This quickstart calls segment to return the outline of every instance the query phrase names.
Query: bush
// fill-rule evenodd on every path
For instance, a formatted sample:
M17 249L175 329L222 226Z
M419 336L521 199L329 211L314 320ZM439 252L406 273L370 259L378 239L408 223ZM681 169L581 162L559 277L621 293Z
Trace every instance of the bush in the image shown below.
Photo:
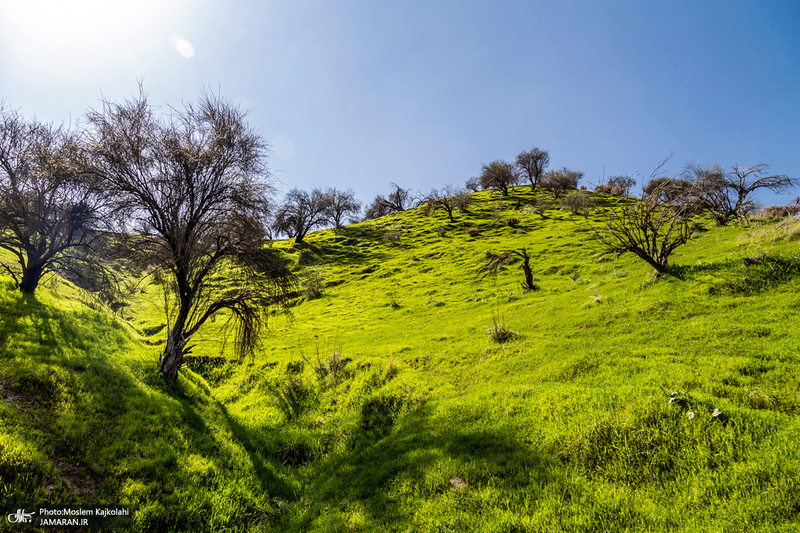
M300 360L301 361L293 361L287 362L286 367L286 372L289 374L298 374L302 373L305 365L304 361Z
M466 234L472 237L476 237L480 234L480 230L476 227L471 227L466 230Z
M399 230L393 230L388 230L384 232L383 239L384 243L392 245L396 244L399 240L401 235Z
M300 277L302 281L303 293L304 300L311 300L321 296L321 291L325 284L325 270L321 268L308 268L303 271Z
M499 344L504 343L517 337L517 334L510 329L508 327L504 320L497 316L492 317L492 326L488 330L491 340Z
M359 426L363 432L370 433L376 433L382 435L388 433L396 418L402 406L402 399L393 396L373 398L364 403L361 409Z
M313 258L312 252L308 250L301 250L298 255L297 264L300 265L306 264L312 260Z
M440 237L444 237L447 233L447 229L443 226L439 226L437 229L437 235Z
M544 217L546 210L553 208L553 203L549 200L541 197L537 197L533 202L532 207L540 216Z
M308 407L308 400L312 395L312 390L306 386L301 378L293 379L277 392L278 405L281 410L289 422L296 420Z
M505 225L510 227L514 227L518 225L519 221L517 218L511 217L507 219L504 222Z
M312 365L318 380L329 386L335 386L351 374L346 367L348 363L352 361L351 357L341 357L341 350L333 350L330 356L324 361L320 361L318 355L317 363Z
M762 210L760 214L766 218L777 219L781 219L800 214L800 205L796 204L779 206L772 205Z
M453 197L452 200L455 208L462 212L466 211L469 206L473 201L473 198L468 194L464 193Z
M584 215L588 215L589 210L593 205L591 198L584 191L574 191L569 193L566 197L561 200L561 209L567 209L574 214L576 214L583 210Z

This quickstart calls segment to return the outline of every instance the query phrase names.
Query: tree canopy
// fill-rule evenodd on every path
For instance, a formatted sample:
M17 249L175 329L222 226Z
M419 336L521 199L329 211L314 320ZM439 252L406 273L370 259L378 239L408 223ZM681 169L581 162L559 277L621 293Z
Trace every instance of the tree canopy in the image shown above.
M14 261L0 264L13 278L23 293L33 294L45 274L54 271L66 276L71 272L73 278L79 278L88 270L103 271L92 250L92 245L104 235L100 230L104 200L96 185L78 170L82 155L82 143L79 134L64 128L29 120L0 104L0 247L11 252L15 257Z
M235 330L236 350L241 358L255 351L268 307L281 304L294 284L294 278L265 245L265 214L268 210L272 188L266 165L265 141L247 125L243 112L217 96L204 94L196 104L189 103L167 115L158 115L142 92L138 98L121 103L105 102L101 110L88 113L92 157L89 170L102 184L111 199L120 228L132 233L130 248L141 260L158 266L169 275L164 284L169 330L158 368L168 383L173 383L192 346L191 338L211 318L224 310ZM213 275L224 271L226 283L211 282Z

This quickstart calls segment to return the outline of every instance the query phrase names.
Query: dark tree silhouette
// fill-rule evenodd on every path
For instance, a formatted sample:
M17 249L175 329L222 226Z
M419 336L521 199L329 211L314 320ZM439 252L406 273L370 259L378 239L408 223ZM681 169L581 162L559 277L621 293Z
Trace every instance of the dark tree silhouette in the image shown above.
M311 193L298 189L292 189L286 196L283 202L276 212L273 224L273 228L278 232L294 238L296 243L302 242L308 232L315 228L324 226L328 224L332 198L329 194L325 193L318 189L313 189Z
M451 186L448 186L441 190L434 189L424 198L425 208L428 213L434 213L438 210L444 210L451 222L454 221L454 211L458 209L464 209L469 203L471 199L465 191L458 190Z
M517 183L518 179L513 166L509 163L500 160L496 160L482 167L482 173L479 179L482 189L491 189L495 188L500 190L503 196L508 196L508 188Z
M515 166L520 175L528 179L531 184L531 190L535 190L536 186L540 183L546 169L549 163L550 159L549 153L538 148L534 148L531 150L522 152L517 156Z
M361 208L361 204L355 197L355 192L351 189L344 191L334 188L325 190L329 200L329 205L327 211L327 215L330 222L333 223L336 229L342 229L346 215L357 215Z
M265 245L264 218L272 191L265 163L265 143L248 125L243 112L217 96L204 94L196 104L186 104L182 110L172 110L168 116L157 115L141 91L139 97L121 104L105 101L101 110L88 113L92 145L90 170L102 183L125 230L136 234L131 246L140 253L141 260L160 265L166 273L164 286L169 325L165 347L159 361L160 373L172 385L192 348L191 339L209 319L220 313L226 313L235 332L235 348L240 357L253 354L269 307L282 304L296 281ZM222 271L226 282L212 281Z
M102 275L106 273L92 247L104 234L100 231L103 196L99 194L96 186L79 171L82 150L80 137L72 131L35 121L28 121L17 112L8 109L0 102L0 247L11 252L15 257L14 261L0 264L13 278L23 293L33 294L45 274L54 271L78 281L89 275Z
M378 218L392 213L401 212L412 207L415 201L411 193L410 189L405 189L394 183L390 183L394 190L387 196L378 195L367 208L365 215L365 219L369 220Z

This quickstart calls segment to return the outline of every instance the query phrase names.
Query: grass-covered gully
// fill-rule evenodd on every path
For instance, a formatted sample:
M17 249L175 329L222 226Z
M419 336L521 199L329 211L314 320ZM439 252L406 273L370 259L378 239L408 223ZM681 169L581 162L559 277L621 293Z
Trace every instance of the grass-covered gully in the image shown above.
M9 276L0 281L0 502L129 505L136 508L135 531L667 531L784 532L800 530L800 341L796 328L800 299L800 223L794 219L752 219L749 226L717 226L706 214L695 217L690 239L671 253L668 268L659 276L635 254L614 255L599 248L596 233L606 220L596 209L559 209L541 201L547 193L512 187L506 197L483 190L450 215L443 210L418 208L334 230L311 232L301 242L275 241L272 250L300 281L288 315L274 311L254 356L238 359L224 314L204 324L173 388L165 383L156 367L168 332L162 285L143 282L127 305L114 311L62 278L50 275L33 295L22 294ZM597 205L622 209L619 198L583 193ZM485 265L494 265L491 277L477 273Z

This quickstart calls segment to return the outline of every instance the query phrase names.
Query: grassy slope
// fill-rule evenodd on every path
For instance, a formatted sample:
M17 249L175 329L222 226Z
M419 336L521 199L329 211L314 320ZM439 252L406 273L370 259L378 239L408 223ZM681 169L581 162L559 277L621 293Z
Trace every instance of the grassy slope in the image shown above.
M183 372L178 390L165 390L155 375L154 362L163 323L157 287L149 287L125 313L126 324L86 307L66 284L27 301L6 287L0 294L3 357L0 361L3 501L125 501L139 505L141 529L217 529L461 531L654 530L794 531L800 508L799 379L800 346L791 320L800 304L796 283L797 223L748 228L708 228L675 254L675 273L649 284L650 269L635 257L608 258L589 250L583 217L553 210L544 217L512 209L533 199L520 190L512 200L478 192L475 207L452 222L414 210L343 230L312 233L307 245L275 244L298 268L321 271L327 283L321 297L296 304L292 322L276 315L262 353L249 365L195 365ZM542 289L523 295L518 265L509 265L495 281L477 281L473 273L487 250L501 251L526 246ZM222 320L205 329L196 355L219 356ZM487 331L495 321L517 333L507 343L493 343ZM767 261L747 268L741 259L767 252ZM515 229L501 223L512 215L521 221ZM400 235L395 245L384 241L386 233ZM669 404L670 392L681 390L680 400ZM465 235L468 227L480 228L478 237Z

